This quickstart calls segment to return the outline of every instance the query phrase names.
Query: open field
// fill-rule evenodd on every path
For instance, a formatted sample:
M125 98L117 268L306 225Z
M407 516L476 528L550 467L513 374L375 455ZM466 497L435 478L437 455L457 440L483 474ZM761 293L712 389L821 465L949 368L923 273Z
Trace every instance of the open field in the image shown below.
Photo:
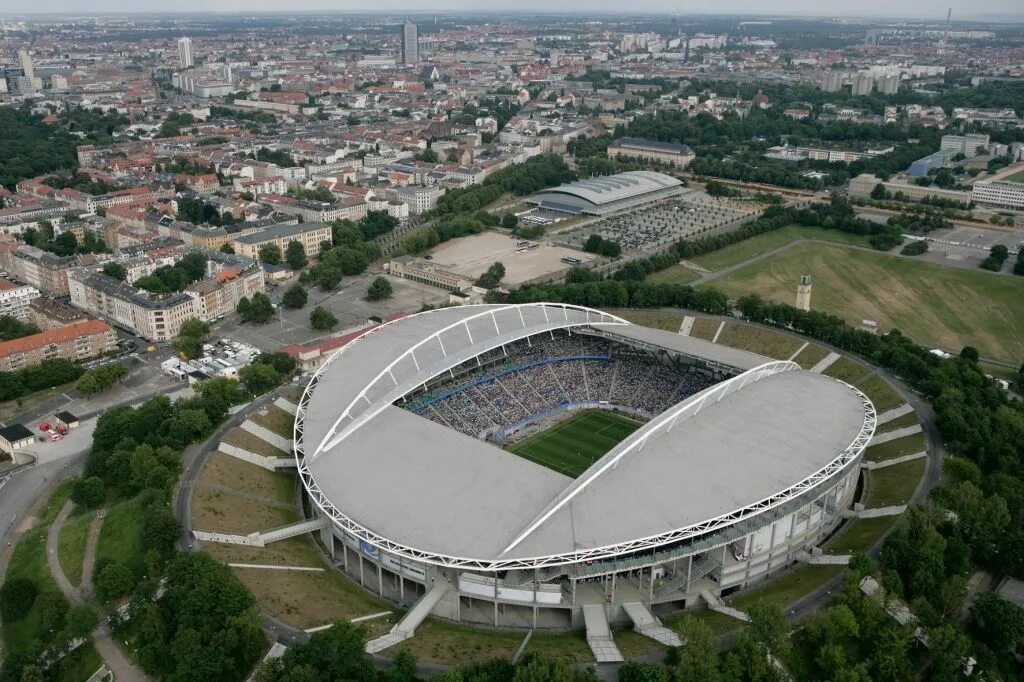
M602 456L639 427L637 423L604 410L586 410L551 428L531 436L508 447L508 450L524 458L552 469L572 478L577 477Z
M865 379L858 380L855 384L873 403L878 414L882 413L899 406L906 402L890 384L878 375L874 374Z
M917 433L876 445L869 446L865 451L865 459L869 461L882 461L919 452L925 449L925 438L923 433Z
M678 264L655 273L650 274L647 278L648 282L660 284L687 284L699 278L699 274L691 270L680 264Z
M753 604L763 601L777 605L783 608L834 578L844 570L844 566L830 565L805 565L776 578L771 579L759 586L726 602L741 610L746 610Z
M474 279L482 274L495 262L500 262L507 268L503 283L510 285L517 285L530 280L566 270L569 266L559 260L564 256L577 257L585 262L593 258L591 254L543 243L537 249L516 253L518 239L495 231L486 231L479 234L453 239L436 246L432 252L432 262L440 268L453 271Z
M802 226L793 224L743 241L693 259L699 265L709 270L716 270L738 264L764 252L803 238L845 244L868 246L868 241L865 237L817 227Z
M915 460L868 472L869 480L868 492L865 501L865 507L869 508L905 504L909 501L925 471L927 458L921 458Z
M794 359L803 369L809 370L828 355L829 351L824 348L813 343L809 343Z
M961 268L950 267L867 251L853 250L827 244L798 244L773 258L749 264L710 284L735 298L753 292L775 301L791 303L799 276L810 273L814 279L812 305L814 309L839 315L855 326L865 319L876 320L882 330L898 329L919 343L957 350L968 344L976 347L983 356L1017 362L1024 356L1024 280Z
M283 437L290 439L293 435L293 431L295 416L272 404L249 415L249 419L258 424Z
M888 530L895 524L899 517L885 517L850 520L837 536L828 541L824 548L827 553L834 554L850 554L861 551L866 551L875 545Z
M60 564L66 576L72 585L78 586L81 582L84 556L87 542L88 531L95 514L91 514L69 518L62 527L59 536L59 558Z
M678 314L657 311L641 310L618 310L614 314L635 324L673 332L678 332L683 320L683 316Z
M691 328L689 336L709 341L713 339L721 323L719 320L708 318L696 318Z
M717 340L718 344L746 350L767 357L782 360L788 359L803 343L799 339L766 329L737 323L727 323Z
M142 550L142 510L137 498L116 505L107 510L98 540L96 552L97 563L103 560L118 561L141 574L144 562L144 554Z
M875 434L881 434L907 427L919 423L916 412L911 412L902 416L879 425L876 429Z
M288 457L289 454L267 443L258 437L241 428L235 428L228 433L223 440L224 442L260 455L268 457Z
M291 473L275 473L223 453L215 452L209 457L198 482L199 486L228 486L240 492L265 498L284 504L292 505L295 494L295 476Z
M1003 178L1003 180L1011 182L1024 183L1024 171L1019 171Z

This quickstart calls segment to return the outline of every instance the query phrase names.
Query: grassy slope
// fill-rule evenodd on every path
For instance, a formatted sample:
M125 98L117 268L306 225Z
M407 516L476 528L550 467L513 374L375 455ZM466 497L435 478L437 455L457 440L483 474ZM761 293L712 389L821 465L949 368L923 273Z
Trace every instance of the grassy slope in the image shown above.
M1024 356L1024 279L911 260L874 252L844 249L832 245L811 243L798 245L772 258L752 263L710 284L735 298L754 291L774 301L791 303L799 276L809 272L814 278L812 305L814 309L843 316L849 323L858 324L864 319L875 319L884 330L896 328L921 343L955 349L972 344L985 356L1017 362Z
M142 549L142 518L141 507L137 498L116 505L108 510L100 532L96 552L97 562L104 560L118 561L135 570L141 570L144 561Z
M59 560L66 576L71 583L77 586L81 582L84 556L86 547L88 532L94 515L90 514L70 518L61 529L59 537Z

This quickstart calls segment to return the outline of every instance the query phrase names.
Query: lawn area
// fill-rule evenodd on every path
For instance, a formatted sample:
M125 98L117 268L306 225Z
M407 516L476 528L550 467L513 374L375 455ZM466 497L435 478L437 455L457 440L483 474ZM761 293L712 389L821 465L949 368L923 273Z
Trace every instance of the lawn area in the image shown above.
M678 624L680 620L687 617L694 618L703 622L707 625L719 636L741 629L746 625L743 622L728 615L705 608L692 611L688 611L668 619L665 621L665 625L670 628L678 631Z
M103 560L118 561L129 567L134 571L142 571L144 560L142 548L142 514L138 498L117 504L108 510L99 535L96 553L97 563Z
M904 504L908 503L925 471L927 458L921 458L915 460L867 472L869 483L865 507L870 508Z
M919 452L925 450L925 438L922 432L913 434L875 445L869 446L865 451L865 459L869 461L882 461Z
M839 315L855 326L865 319L876 320L882 330L898 329L920 344L956 349L972 344L983 356L1017 363L1024 354L1024 279L1000 276L978 270L952 267L879 253L849 249L823 243L806 243L796 245L772 258L749 264L709 284L735 299L752 291L777 302L791 303L800 274L811 274L814 279L812 306L815 310Z
M526 633L510 633L455 626L428 619L417 628L415 636L388 649L388 654L392 656L402 651L408 651L416 657L417 662L460 666L493 658L511 659ZM549 638L558 636L559 640L565 639L566 646L571 646L568 636L545 635ZM559 651L558 646L549 648ZM583 639L583 647L588 647Z
M604 410L585 410L546 430L528 437L505 448L524 458L552 469L572 478L579 476L591 465L639 427L638 423Z
M829 541L824 548L828 554L851 554L861 551L867 551L875 545L880 539L895 523L899 517L892 516L885 517L849 520L840 533Z
M916 412L911 412L879 425L876 429L875 434L882 434L917 424L919 421Z
M1024 171L1019 171L1019 172L1006 176L1003 180L1011 182L1024 183Z
M620 310L613 313L620 317L636 324L672 332L678 332L683 320L683 316L679 314L655 311L639 310Z
M91 513L85 515L69 518L62 527L59 536L59 556L60 564L67 578L73 585L77 586L81 583L84 556L89 528L95 515Z
M738 264L767 251L802 238L821 240L835 243L868 246L868 242L865 237L823 228L802 226L793 224L774 231L753 237L693 259L699 265L709 270L716 270Z
M650 274L647 278L648 282L663 284L687 284L699 278L699 274L691 270L680 264L678 264L655 273Z
M880 414L899 406L906 402L890 384L877 374L873 374L866 379L859 380L855 384L861 391L867 395L874 405L877 413Z
M690 336L696 338L711 341L714 337L718 329L721 324L720 320L708 318L696 318L690 331Z
M726 601L736 608L743 610L760 601L772 603L784 608L841 574L845 567L836 565L805 565L781 576L770 579L762 585Z
M771 358L786 360L804 343L800 340L771 330L738 323L727 323L718 338L716 343L745 350Z
M810 342L794 359L804 370L809 370L828 355L829 351L823 347Z
M266 457L287 457L291 455L273 446L251 433L239 427L232 430L226 435L222 442L235 446Z
M48 591L58 592L58 587L49 572L46 561L45 546L47 526L37 526L22 535L14 549L9 562L5 579L24 578L34 581L40 593ZM25 619L17 622L4 624L3 633L7 653L23 650L35 639L40 637L41 618L40 609L40 601L38 597Z
M856 363L845 356L842 356L824 370L822 374L853 384L858 380L865 376L870 370Z
M244 535L255 532L266 531L283 526L298 520L298 516L294 504L274 502L263 498L239 495L220 489L198 487L193 494L191 505L193 523L196 529L208 532L219 532Z
M293 430L295 418L292 414L272 404L254 413L250 414L249 419L254 422L285 438L291 439L294 434Z

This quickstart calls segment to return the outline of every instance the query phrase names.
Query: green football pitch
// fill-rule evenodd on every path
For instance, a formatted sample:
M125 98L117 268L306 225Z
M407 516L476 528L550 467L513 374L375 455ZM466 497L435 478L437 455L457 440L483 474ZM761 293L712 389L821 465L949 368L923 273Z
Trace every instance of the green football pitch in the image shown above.
M508 447L509 451L575 479L603 455L640 427L639 423L604 410L586 410L547 430L531 436Z

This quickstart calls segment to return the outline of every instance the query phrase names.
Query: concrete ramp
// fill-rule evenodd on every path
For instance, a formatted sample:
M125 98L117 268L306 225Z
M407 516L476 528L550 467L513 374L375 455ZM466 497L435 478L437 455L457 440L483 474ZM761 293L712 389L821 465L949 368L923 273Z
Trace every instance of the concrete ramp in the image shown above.
M905 403L897 407L882 413L877 418L877 423L882 424L910 413L914 411L913 407Z
M801 550L796 553L795 558L802 563L814 565L848 565L853 555L845 554L814 554Z
M293 415L297 414L298 407L293 403L289 401L283 397L279 397L274 401L274 405L288 412Z
M325 527L329 524L329 519L323 518L300 522L265 532L257 533L257 546L264 546L271 543L311 532L317 531Z
M266 428L250 420L246 420L241 424L241 428L282 451L286 453L291 453L293 448L293 442Z
M450 584L446 582L436 582L432 588L425 594L387 634L367 642L365 649L366 653L373 654L381 651L412 637L416 629L451 588Z
M624 658L613 641L604 605L598 604L590 604L583 607L583 611L586 630L587 641L598 663L610 663L623 662Z
M623 603L623 608L634 624L634 630L639 633L667 646L681 646L681 641L677 633L664 626L660 620L651 613L645 605L639 602Z
M695 316L684 316L682 323L678 331L678 335L689 336L693 325L695 321Z
M705 590L700 593L700 597L704 600L710 610L727 615L744 622L750 622L749 615L741 610L727 606L716 596L712 594L709 590Z
M874 435L868 446L880 444L918 433L922 432L922 428L920 424L913 425L897 429L884 433Z
M819 374L823 372L841 357L839 353L830 352L827 356L813 366L809 371Z

